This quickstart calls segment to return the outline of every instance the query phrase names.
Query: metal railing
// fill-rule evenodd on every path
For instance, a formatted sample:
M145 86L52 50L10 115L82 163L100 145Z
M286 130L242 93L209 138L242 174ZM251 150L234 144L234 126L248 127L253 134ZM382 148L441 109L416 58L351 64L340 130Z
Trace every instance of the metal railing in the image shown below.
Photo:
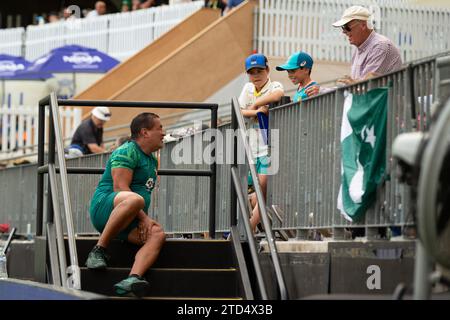
M345 9L355 4L354 0L319 0L315 1L297 0L259 0L259 8L255 17L255 24L258 29L255 41L258 45L255 49L269 56L286 57L299 50L305 51L318 60L349 62L351 58L352 49L340 28L335 28L331 25L340 18ZM409 61L432 55L443 51L450 50L450 41L448 35L450 31L450 8L427 7L401 2L374 0L362 0L357 3L365 5L373 12L373 22L376 30L393 41L400 50L404 61Z
M48 206L46 224L46 237L48 245L49 254L51 269L51 283L67 288L81 289L81 277L76 248L72 209L70 197L67 172L64 151L64 147L61 121L56 94L52 93L51 95L43 99L39 103L38 152L38 167L37 203L38 207L43 204L44 200L43 189L43 172L39 172L44 164L45 118L45 106L49 106L50 119L48 124L49 128L49 146L48 163L46 166L46 173L48 173L48 184L49 186L47 202ZM67 230L71 265L67 267L64 239L62 216L60 212L59 193L62 190L63 206L65 217L65 223ZM56 154L58 160L60 172L59 177L56 173ZM42 221L42 217L37 216L36 222ZM61 185L61 189L57 184L58 178Z
M405 66L396 72L346 88L341 88L304 101L300 104L290 104L270 110L271 128L278 128L280 135L280 168L278 175L269 176L267 202L270 206L278 205L284 222L274 221L275 230L296 230L302 238L311 229L334 228L333 237L342 238L345 227L365 227L375 234L380 226L404 226L412 223L412 216L408 215L410 203L408 186L398 184L395 178L396 166L390 156L390 143L399 133L426 129L431 108L439 89L435 68L437 55ZM336 208L337 191L340 183L340 130L343 93L346 89L355 93L380 86L385 86L391 83L389 102L386 179L377 196L376 205L368 211L363 222L351 224L340 215ZM200 233L208 231L208 211L210 207L206 177L162 177L152 196L152 204L149 213L158 219L168 233ZM32 232L35 232L36 192L36 164L0 170L0 221L8 222L17 227L19 233L25 233L27 224L32 222ZM79 174L69 176L69 188L80 191L70 194L74 210L74 222L76 233L95 232L89 221L88 204L100 177L96 175ZM217 166L217 189L215 214L216 232L230 231L230 201L225 197L230 191L230 166L225 164ZM195 136L201 137L200 148L206 148L209 133L205 132L169 143L160 151L161 168L181 168L206 170L208 164L201 161L190 165L174 163L171 155L180 143L194 145ZM104 167L110 154L106 153L66 160L69 167ZM223 158L227 157L227 149L216 152ZM232 139L223 133L225 146ZM195 148L191 148L189 157L194 160ZM221 133L228 129L230 125L220 126ZM22 201L25 196L31 201ZM439 56L450 55L446 53Z
M334 228L333 237L343 238L343 228L351 226L359 226L368 228L367 236L377 236L378 227L395 226L404 226L412 223L412 218L409 214L409 188L396 180L396 165L391 156L392 141L399 133L426 129L431 115L430 109L436 94L436 78L435 65L436 57L410 64L395 72L351 86L341 88L304 101L283 106L270 110L270 128L280 130L280 169L277 175L272 176L268 185L268 203L279 207L284 214L283 223L277 222L276 227L282 229L293 229L299 231L298 237L305 237L308 230L322 228ZM383 86L390 86L388 108L386 170L384 182L378 190L375 205L367 212L363 221L359 223L351 223L344 219L336 208L336 201L341 181L341 163L340 130L344 97L344 92L363 93L370 89Z
M239 104L236 98L232 99L232 130L235 131L240 140L244 150L245 158L248 162L251 176L254 182L254 186L259 210L267 241L276 277L276 282L280 291L280 296L282 300L288 299L288 295L284 278L275 242L275 239L266 209L264 196L260 185L259 185L255 166L253 156L251 152L246 128ZM247 196L247 185L242 185L238 169L238 144L235 137L232 146L233 158L233 162L231 168L231 199L230 218L231 228L238 226L238 213L243 225L248 240L252 259L255 270L260 293L263 300L267 300L268 298L258 256L258 252L254 237L253 230L251 230L249 219L250 215ZM239 235L236 231L232 236L239 237ZM243 177L247 177L246 171Z
M160 180L152 194L151 206L148 213L162 224L166 233L202 233L208 231L209 194L208 177L198 177L160 176ZM25 234L27 225L30 224L33 235L36 231L36 190L37 164L28 164L0 170L0 221L9 223L17 227L18 233ZM74 215L74 225L76 233L97 233L90 221L89 210L89 203L101 176L97 174L86 174L81 173L68 175L69 188L77 191L70 194ZM229 165L217 165L217 188L215 221L216 219L216 232L223 232L229 230L229 201L221 195L229 193ZM69 168L104 168L111 152L99 154L94 154L65 160ZM171 154L177 143L171 142L166 144L160 151L161 168L174 169L192 169L207 170L208 164L177 165L171 159ZM195 136L184 138L186 144L193 143ZM203 141L200 148L204 148L209 143ZM44 195L47 191L47 184L44 180ZM45 207L48 203L44 202L44 212L48 211ZM25 194L29 201L23 201ZM220 128L221 131L230 126ZM203 136L204 132L196 135Z

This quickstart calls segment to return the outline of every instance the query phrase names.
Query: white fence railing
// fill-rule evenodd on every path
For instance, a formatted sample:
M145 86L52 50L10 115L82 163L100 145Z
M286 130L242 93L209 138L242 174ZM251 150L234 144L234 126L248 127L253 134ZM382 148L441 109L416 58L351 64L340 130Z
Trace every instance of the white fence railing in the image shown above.
M321 60L349 62L353 48L342 33L340 28L333 28L332 23L338 20L346 8L355 4L354 0L260 0L257 21L257 50L269 56L286 57L295 52L301 50L308 52L316 59ZM403 62L414 60L442 52L450 49L450 9L426 7L407 3L403 1L373 0L361 0L357 2L363 4L372 11L374 25L380 33L390 38L401 49Z
M23 47L23 40L25 29L23 28L14 28L8 29L0 30L0 53L14 55L22 56L23 52L22 53Z
M38 132L38 108L35 106L12 106L4 105L0 107L0 160L20 156L36 153L38 140L37 136ZM80 109L74 108L66 107L61 109L61 116L63 136L66 139L71 137L78 126L81 122L82 113ZM48 123L48 113L45 121Z
M200 0L186 3L175 4L168 6L162 6L130 12L113 14L92 18L76 19L34 26L30 25L27 29L21 28L0 30L0 53L19 55L24 54L26 59L33 60L57 47L69 44L76 44L95 48L108 54L120 60L124 60L137 52L204 5L204 1Z
M42 25L27 27L25 43L25 58L29 60L33 60L55 48L61 46L68 44L76 44L94 48L107 53L108 23L108 15L89 19L76 19Z
M112 56L120 60L128 57L137 52L156 39L183 20L186 17L202 7L203 1L196 1L189 4L180 4L167 7L168 6L157 7L146 10L142 10L131 12L114 14L109 21L109 39L107 52Z

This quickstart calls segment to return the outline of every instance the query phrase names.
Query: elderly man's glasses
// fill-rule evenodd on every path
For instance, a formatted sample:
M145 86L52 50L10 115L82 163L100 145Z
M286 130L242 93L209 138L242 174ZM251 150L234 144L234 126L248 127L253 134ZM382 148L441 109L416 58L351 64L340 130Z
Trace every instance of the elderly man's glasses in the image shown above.
M349 23L345 24L345 25L341 27L343 31L347 32L351 32L354 27L357 24L353 24L352 28L351 26L350 28L350 23Z

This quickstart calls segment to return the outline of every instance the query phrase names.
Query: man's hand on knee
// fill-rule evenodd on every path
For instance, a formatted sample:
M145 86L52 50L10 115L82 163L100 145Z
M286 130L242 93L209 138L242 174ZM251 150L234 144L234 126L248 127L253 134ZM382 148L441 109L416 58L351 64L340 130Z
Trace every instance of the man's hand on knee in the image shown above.
M137 229L138 227L138 233L139 239L143 245L147 240L148 240L154 229L154 227L158 227L156 228L162 230L161 225L156 221L146 216L146 217L140 220Z

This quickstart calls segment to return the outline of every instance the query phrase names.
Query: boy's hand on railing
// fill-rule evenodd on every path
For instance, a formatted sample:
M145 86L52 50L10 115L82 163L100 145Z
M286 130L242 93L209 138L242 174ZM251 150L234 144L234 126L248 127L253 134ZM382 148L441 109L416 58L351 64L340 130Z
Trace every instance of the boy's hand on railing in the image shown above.
M256 110L259 108L254 104L253 104L249 106L248 109L249 110Z
M261 112L267 115L268 115L268 111L269 109L267 105L265 106L260 107L257 109L257 113Z

